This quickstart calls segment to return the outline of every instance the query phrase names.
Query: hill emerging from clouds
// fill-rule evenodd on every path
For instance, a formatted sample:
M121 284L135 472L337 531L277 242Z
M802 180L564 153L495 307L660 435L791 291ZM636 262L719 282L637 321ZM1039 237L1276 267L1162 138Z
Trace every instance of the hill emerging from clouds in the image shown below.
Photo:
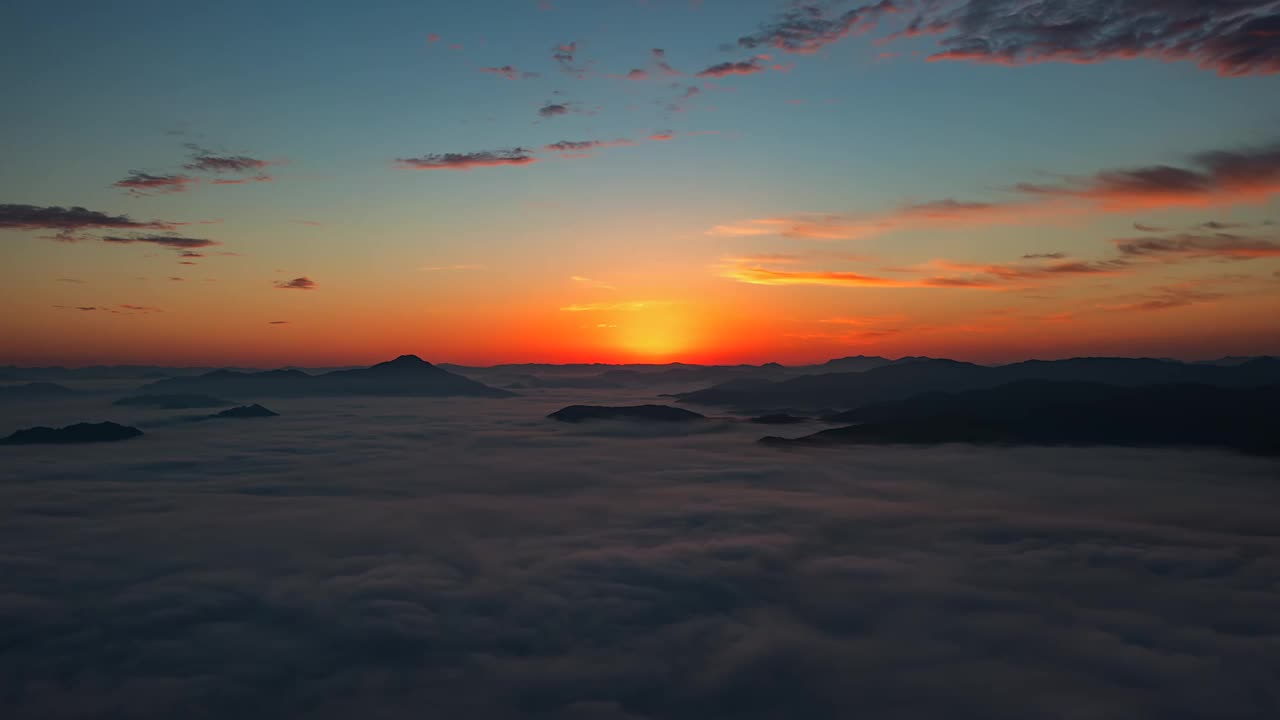
M170 378L145 385L138 391L149 394L199 394L248 398L271 396L387 395L441 397L445 396L510 397L513 393L452 373L431 364L414 355L404 355L393 360L362 369L340 370L314 375L296 369L249 372L219 370L195 377Z

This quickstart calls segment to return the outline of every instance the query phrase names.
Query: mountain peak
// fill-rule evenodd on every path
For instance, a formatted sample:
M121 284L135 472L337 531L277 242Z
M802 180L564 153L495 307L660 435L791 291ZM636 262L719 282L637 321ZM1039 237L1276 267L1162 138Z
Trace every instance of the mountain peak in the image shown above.
M398 357L393 360L374 365L375 368L391 368L398 369L421 368L427 368L434 367L428 362L413 354L406 354Z

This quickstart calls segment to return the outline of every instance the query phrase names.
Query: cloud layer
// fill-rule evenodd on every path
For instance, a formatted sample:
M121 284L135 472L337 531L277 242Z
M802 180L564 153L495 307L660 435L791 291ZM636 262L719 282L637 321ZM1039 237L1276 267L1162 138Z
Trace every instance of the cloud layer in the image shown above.
M770 452L752 445L762 431L744 423L690 435L607 426L563 428L541 416L570 402L624 400L574 389L491 403L341 400L279 401L269 422L183 423L160 411L51 403L37 409L7 409L1 430L95 418L147 424L143 439L69 453L49 448L8 448L0 499L0 569L6 581L0 600L0 710L6 717L419 718L424 714L492 720L523 718L671 719L884 717L1007 720L1031 717L1264 718L1280 704L1275 675L1280 547L1273 531L1278 492L1272 462L1203 451L872 449L811 454Z

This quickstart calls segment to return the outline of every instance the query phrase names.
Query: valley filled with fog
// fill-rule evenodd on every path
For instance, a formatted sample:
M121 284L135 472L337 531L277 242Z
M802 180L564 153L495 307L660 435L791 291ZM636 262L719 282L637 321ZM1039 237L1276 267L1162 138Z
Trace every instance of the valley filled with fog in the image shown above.
M261 400L280 417L192 422L194 412L111 405L138 382L112 381L88 387L103 392L0 406L0 435L28 426L109 420L141 428L145 436L114 444L0 447L0 712L9 717L339 717L794 718L1266 717L1280 705L1280 522L1280 462L1226 451L1123 448L998 448L960 445L777 449L755 443L764 435L803 436L830 426L810 421L779 428L750 424L722 409L686 405L714 418L702 424L556 423L545 416L569 404L668 403L660 394L690 388L524 388L509 398L281 397Z

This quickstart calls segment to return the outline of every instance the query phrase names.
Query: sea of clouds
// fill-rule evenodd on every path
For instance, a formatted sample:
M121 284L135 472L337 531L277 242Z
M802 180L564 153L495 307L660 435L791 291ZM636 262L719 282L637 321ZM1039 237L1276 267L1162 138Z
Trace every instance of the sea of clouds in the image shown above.
M0 447L0 716L8 718L1089 718L1280 718L1280 462L1215 451L939 447L780 451L752 444L762 434L803 435L820 426L767 427L716 421L698 430L613 423L563 425L544 415L575 402L653 402L655 398L573 390L535 391L507 400L357 398L264 400L280 418L183 422L185 412L111 407L110 396L0 407L0 436L29 425L111 420L140 426L148 433L137 440L88 447Z

